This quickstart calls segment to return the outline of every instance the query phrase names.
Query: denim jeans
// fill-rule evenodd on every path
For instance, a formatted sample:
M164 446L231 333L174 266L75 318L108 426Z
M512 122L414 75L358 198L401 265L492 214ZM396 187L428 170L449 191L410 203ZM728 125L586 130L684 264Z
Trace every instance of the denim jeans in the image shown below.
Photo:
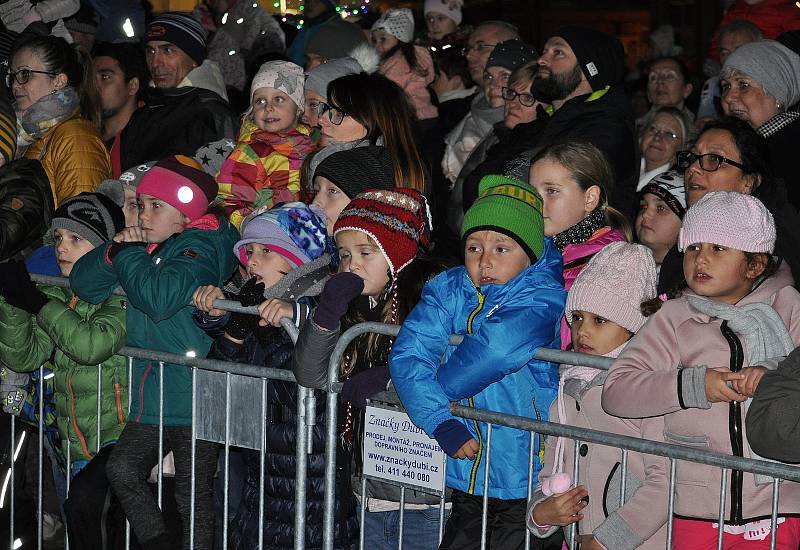
M436 550L439 545L439 506L434 506L423 510L406 510L403 517L403 550ZM365 541L365 548L372 550L396 550L398 546L400 519L400 511L390 511L386 512L366 512L363 528ZM448 511L445 511L444 521L447 521Z

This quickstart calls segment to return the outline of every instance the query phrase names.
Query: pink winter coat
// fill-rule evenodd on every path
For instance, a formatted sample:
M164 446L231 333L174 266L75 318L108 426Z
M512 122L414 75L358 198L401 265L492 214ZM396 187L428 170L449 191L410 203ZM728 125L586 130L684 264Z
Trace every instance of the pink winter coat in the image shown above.
M739 403L706 403L705 398L705 366L713 367L748 366L745 340L722 325L722 321L699 312L689 304L687 291L683 297L667 301L633 338L614 364L603 387L602 406L609 414L629 418L641 418L664 414L664 437L666 442L685 445L731 455L733 446L747 449L744 407ZM721 474L720 468L677 460L676 515L682 518L716 520L718 516ZM741 480L729 475L725 517L726 524L742 524L771 517L772 484L756 485L754 474L744 473ZM793 281L788 268L782 267L777 274L767 279L736 305L758 302L769 304L783 320L795 344L800 343L800 295L793 287ZM800 484L785 482L780 485L780 514L797 514L800 509Z
M427 49L416 45L414 49L418 65L418 71L412 70L401 52L398 52L381 62L379 72L397 84L405 91L415 110L418 120L432 119L438 117L438 110L431 101L431 95L427 87L434 81L435 73L432 58Z
M578 244L570 244L565 247L562 253L563 258L565 287L568 292L578 275L593 256L607 245L613 242L628 240L619 230L606 226L593 233L588 240ZM571 332L565 318L562 318L561 327L561 349L567 349L571 343Z
M622 450L595 444L582 443L579 448L579 484L586 486L590 498L589 504L582 512L585 517L579 524L578 534L591 534L608 549L621 550L640 548L647 550L664 550L666 542L666 523L668 516L669 463L665 457L628 452L625 506L619 507ZM608 374L599 370L597 376L589 383L578 379L567 379L564 385L564 398L565 418L559 418L557 402L553 403L550 410L551 421L574 426L658 441L663 441L663 417L629 420L610 416L601 407L602 384ZM557 437L549 436L547 440L544 465L540 473L540 480L553 472ZM572 440L564 439L563 471L573 478L574 444ZM547 498L537 489L530 502L528 516L536 504ZM542 530L532 529L535 535L542 537L551 535L558 527Z

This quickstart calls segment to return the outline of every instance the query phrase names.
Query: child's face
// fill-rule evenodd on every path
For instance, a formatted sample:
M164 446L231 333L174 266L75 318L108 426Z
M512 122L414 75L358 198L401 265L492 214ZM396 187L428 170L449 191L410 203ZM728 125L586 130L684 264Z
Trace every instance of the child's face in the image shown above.
M667 205L663 200L650 193L644 193L640 200L639 210L635 222L635 229L639 242L652 250L656 263L660 264L668 251L676 244L681 224L681 220Z
M272 88L259 88L254 92L252 103L253 111L252 115L254 122L259 129L272 133L280 133L289 131L297 124L299 117L299 110L297 105L285 92Z
M394 47L399 44L399 40L394 36L384 31L378 30L372 32L371 38L374 47L380 56L382 56Z
M139 194L138 198L139 206L139 226L143 230L145 238L148 243L161 243L175 233L181 233L189 222L188 218L175 208L162 200L146 194Z
M589 312L575 309L572 314L571 325L571 332L574 351L595 355L603 355L610 352L625 343L632 337L632 333L614 322Z
M600 188L595 185L583 191L564 165L547 158L535 162L530 171L530 181L541 196L543 200L544 232L547 236L554 236L579 222L596 208L599 202Z
M336 235L336 243L340 259L340 272L353 272L364 280L364 289L361 295L376 297L382 294L389 281L389 265L378 247L371 238L361 231L343 231Z
M478 287L489 284L504 284L515 277L530 265L530 259L527 254L518 243L511 238L501 233L487 230L473 232L467 237L465 245L465 265L469 276L474 286Z
M56 229L54 233L56 258L63 277L68 277L74 265L84 254L94 249L94 245L76 233L66 229Z
M304 92L305 104L305 108L302 115L302 122L312 128L319 126L319 105L326 102L326 98L321 96L312 90L306 89Z
M266 289L279 282L281 278L287 274L292 270L292 266L284 257L277 253L270 250L267 245L256 243L246 244L247 270L249 276L255 276L257 281L263 283Z
M138 221L139 217L139 206L136 195L135 190L127 187L124 187L124 204L123 211L125 218L125 227L135 227L139 225Z
M689 288L697 294L724 303L735 304L750 292L755 279L762 274L766 266L764 256L758 256L759 260L748 263L744 252L710 243L696 243L686 247L684 255L683 266L684 275Z
M326 217L326 225L328 234L332 236L334 225L339 216L351 199L339 188L329 180L321 175L314 178L315 195L312 204L316 205L324 210Z

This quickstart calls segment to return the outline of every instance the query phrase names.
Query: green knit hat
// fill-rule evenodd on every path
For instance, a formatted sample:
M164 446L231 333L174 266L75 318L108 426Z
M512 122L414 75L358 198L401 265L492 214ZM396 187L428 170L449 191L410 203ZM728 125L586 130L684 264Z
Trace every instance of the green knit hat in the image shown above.
M479 182L479 196L465 214L462 227L462 240L475 231L488 230L499 232L512 238L524 249L534 264L544 251L544 227L542 210L544 202L536 190L528 184L514 178L496 175L487 175Z

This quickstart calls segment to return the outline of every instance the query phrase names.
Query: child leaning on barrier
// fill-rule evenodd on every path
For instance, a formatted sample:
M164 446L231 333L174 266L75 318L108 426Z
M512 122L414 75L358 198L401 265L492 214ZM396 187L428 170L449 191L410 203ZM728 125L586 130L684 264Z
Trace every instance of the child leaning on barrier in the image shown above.
M131 346L191 357L205 357L213 340L192 321L191 298L197 287L210 284L220 286L235 269L235 260L230 251L237 238L237 233L225 218L207 212L217 192L216 183L190 157L176 156L160 160L145 174L136 190L140 207L139 226L123 229L109 243L86 254L73 268L70 281L77 295L91 303L103 302L119 285L126 292L128 341ZM192 473L192 376L190 367L165 362L162 373L158 362L136 359L133 365L132 401L129 420L108 462L107 471L114 492L119 499L138 541L146 548L170 548L164 518L147 485L150 469L159 462L160 381L163 376L163 453L173 452L175 464L175 499L182 520L184 547L189 544L191 473L195 476L195 549L210 549L213 527L211 490L217 455L217 444L199 440L195 442L195 465Z
M547 441L544 464L539 477L540 483L528 507L528 527L536 537L551 535L557 528L578 522L578 539L583 550L599 548L621 550L638 548L662 550L666 543L668 476L669 465L666 458L629 452L627 464L625 504L620 507L621 473L621 450L597 444L581 443L579 449L579 480L574 475L574 445L571 439L550 436ZM609 357L617 357L629 340L644 324L647 316L662 303L656 297L656 266L651 251L643 245L616 242L608 245L593 257L578 276L567 296L566 318L571 326L573 349L578 352ZM550 408L550 421L559 423L656 441L663 440L663 419L659 417L637 420L626 420L608 415L601 407L601 392L608 371L582 366L561 364L558 398Z
M448 456L447 486L453 489L452 508L440 549L480 549L483 495L489 491L487 546L494 548L524 548L526 534L525 515L528 490L533 480L528 478L531 438L527 432L499 426L493 426L488 489L483 483L487 461L487 423L467 421L451 414L451 402L482 409L546 420L558 387L558 366L533 358L538 347L559 348L559 323L565 303L561 255L543 231L542 200L533 188L520 181L500 176L486 176L480 182L478 198L466 213L462 229L466 265L450 269L431 280L425 287L421 301L406 319L391 352L390 365L393 383L412 421L437 440ZM534 475L538 475L544 450L543 441L536 437ZM465 336L458 346L447 346L451 333ZM543 548L555 541L534 541L533 548Z
M355 324L366 321L400 324L418 299L422 283L441 269L438 263L418 257L420 246L428 245L430 233L430 221L427 203L422 195L411 189L367 190L357 195L343 210L334 226L334 234L340 260L340 271L328 280L310 320L302 327L296 348L293 367L298 383L311 388L326 388L329 358L341 334ZM338 432L338 469L337 491L344 506L353 506L347 499L352 490L361 501L361 456L365 401L386 388L389 381L388 357L394 338L373 334L363 334L347 347L338 373L343 382ZM398 547L400 487L370 480L367 484L365 522L362 526L366 547L382 550ZM439 498L409 489L405 494L404 522L406 535L403 546L411 550L435 549L438 541ZM355 511L347 508L336 512L339 517L347 517Z
M224 334L216 338L209 353L209 358L289 370L295 344L278 322L285 316L299 324L306 319L304 311L313 304L329 275L329 258L325 251L327 233L322 209L293 201L270 209L259 208L243 220L241 238L234 246L234 253L246 268L248 279L237 296L230 297L246 305L259 305L265 316L264 326L259 326L260 316L233 312L225 320ZM297 385L291 382L270 380L267 387L267 403L264 493L264 549L292 548L294 534L293 511L296 485L295 468ZM240 452L246 469L242 498L229 532L229 548L249 550L258 546L259 500L261 473L260 452L244 449ZM313 437L314 452L309 455L308 487L321 487L324 482L324 409L319 406L317 424ZM322 493L311 491L308 498L312 511L306 515L306 546L309 550L322 547ZM213 300L224 297L222 290L215 286L199 287L192 298L194 305L211 316L224 316L225 312L213 308Z
M787 265L778 265L772 255L777 234L772 216L758 199L735 192L719 191L706 194L686 212L677 246L684 251L683 268L688 287L679 298L667 301L630 342L615 361L604 386L602 404L607 413L626 418L642 418L663 415L665 441L736 456L758 458L751 449L743 426L750 398L766 370L775 368L775 360L787 355L800 341L800 300ZM678 460L672 548L698 550L716 548L722 471L717 467ZM769 548L773 479L735 470L727 470L723 548ZM781 484L776 548L796 550L800 541L800 519L793 517L800 508L800 487L794 483Z
M69 497L64 506L71 542L79 547L90 547L89 541L100 541L106 531L101 515L109 488L105 473L107 459L124 426L127 413L127 375L125 358L115 354L126 344L125 297L111 295L97 304L81 300L68 288L34 285L23 263L12 262L0 264L0 359L4 364L20 372L33 372L47 361L55 374L55 401L61 446L59 462L64 463L69 452L68 476L74 476ZM76 261L96 247L100 247L125 226L122 210L110 199L98 193L83 193L63 202L55 212L51 225L55 244L55 253L62 276L68 277Z

